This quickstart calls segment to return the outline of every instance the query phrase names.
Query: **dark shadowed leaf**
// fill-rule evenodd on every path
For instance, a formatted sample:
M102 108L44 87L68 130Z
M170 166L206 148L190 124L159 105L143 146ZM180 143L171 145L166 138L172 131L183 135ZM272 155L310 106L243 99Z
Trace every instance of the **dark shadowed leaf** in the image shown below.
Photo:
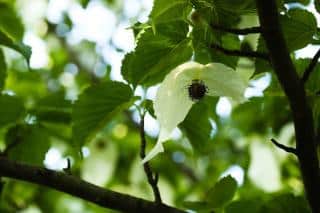
M7 67L4 56L2 49L0 47L0 91L4 88L5 84L5 80L7 75Z
M6 142L7 146L11 146L8 153L9 158L19 161L39 165L43 165L43 160L45 159L45 155L49 148L50 144L49 138L45 131L40 127L36 125L18 125L9 129L6 135Z
M57 93L51 94L43 98L38 101L37 106L35 113L37 117L38 120L42 122L59 123L69 124L71 121L71 107L72 109L71 101L65 99L65 94L62 92Z
M320 1L316 0L314 0L314 5L317 12L320 13Z
M229 202L232 200L237 189L237 183L234 178L233 179L230 175L223 178L216 183L213 188L210 189L207 195L206 199L209 204L212 208L220 208L224 206Z
M156 119L156 118L153 106L153 101L149 99L145 99L147 100L144 100L143 105L144 107L152 117Z
M315 95L319 90L320 92L320 65L318 62L315 67L313 69L309 77L307 82L305 84L307 91L310 95ZM294 61L294 63L296 67L296 69L300 77L302 77L305 72L311 61L311 59L307 58L303 58L305 59L298 59Z
M0 2L0 30L5 32L16 41L21 41L23 36L24 31L24 27L20 19L17 15L12 6L7 3Z
M281 23L283 27L283 30L287 45L290 51L300 49L304 47L311 41L314 34L316 33L317 29L317 22L313 14L305 10L301 9L291 9L286 16L281 16Z
M29 62L31 55L31 47L28 46L20 42L16 42L7 35L7 34L0 30L0 45L2 45L8 47L17 51L22 55L24 56L28 63L30 63Z
M232 50L240 50L240 42L238 37L234 35L227 34L223 35L217 31L213 31L205 27L199 26L201 27L194 27L192 32L193 40L193 45L195 53L195 59L196 61L204 64L214 62L222 63L230 67L235 68L237 64L239 57L227 55L218 50L209 47L213 44L222 46L224 48Z
M262 201L258 200L239 200L241 201L236 201L231 203L225 208L225 212L228 213L238 213L242 212L251 213L259 213L262 205Z
M204 153L204 152L208 151L208 143L210 139L210 135L212 128L208 118L209 116L208 108L204 103L200 102L201 103L194 104L191 109L184 121L178 126L184 131L184 132L195 150L196 151L200 153Z
M297 197L291 194L284 194L280 195L277 195L273 196L270 200L265 203L264 204L260 212L263 213L270 213L268 212L277 213L289 212L292 213L311 213L306 200L302 197Z
M95 135L95 133L105 126L108 121L111 120L114 115L126 106L127 106L130 101L132 97L132 92L131 88L127 85L119 82L112 82L110 81L95 85L88 88L81 94L76 102L73 107L72 117L73 127L73 140L76 145L80 147L88 140Z
M1 95L0 98L0 127L2 127L9 124L12 124L16 122L20 119L21 119L24 112L24 107L23 103L21 99L15 96L3 95Z

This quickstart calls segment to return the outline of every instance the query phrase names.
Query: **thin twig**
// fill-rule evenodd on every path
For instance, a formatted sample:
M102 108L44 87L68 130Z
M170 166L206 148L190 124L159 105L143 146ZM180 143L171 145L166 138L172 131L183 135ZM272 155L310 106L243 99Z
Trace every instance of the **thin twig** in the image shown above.
M236 56L246 57L253 58L257 58L269 61L269 55L266 53L258 52L254 51L250 51L236 50L227 49L219 45L215 44L211 44L210 47L211 48L219 51L227 55Z
M283 150L289 153L291 153L297 155L297 150L294 148L288 147L282 144L281 144L274 139L271 139L271 141L274 145Z
M314 56L309 65L306 69L303 75L302 80L303 83L306 83L309 77L313 70L315 70L315 66L316 66L318 61L320 57L320 48Z
M159 177L158 173L154 173L156 174L154 176L153 173L149 164L149 162L147 162L143 164L144 170L147 177L149 183L152 188L156 204L157 203L162 203L160 192L158 187L157 184ZM142 160L145 156L146 142L144 127L144 115L145 114L141 115L140 128L140 135L141 143L140 156Z
M224 26L214 24L210 24L210 27L215 30L217 30L234 34L239 35L244 35L260 33L261 32L261 28L259 27L254 27L239 29L232 28L228 28Z
M67 158L67 167L62 169L64 170L63 171L68 174L71 175L72 174L71 169L71 162L70 158Z

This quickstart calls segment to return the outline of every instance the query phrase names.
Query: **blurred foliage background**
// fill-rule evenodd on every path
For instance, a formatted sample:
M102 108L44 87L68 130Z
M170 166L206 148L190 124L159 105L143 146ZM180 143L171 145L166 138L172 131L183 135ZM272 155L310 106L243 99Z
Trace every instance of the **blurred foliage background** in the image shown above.
M213 61L223 63L235 68L239 71L253 76L245 95L250 100L239 105L224 97L207 97L193 107L185 121L174 132L172 141L165 144L166 151L151 161L152 168L160 174L159 186L164 202L181 208L202 209L201 204L185 201L205 201L208 192L220 178L230 175L238 182L233 202L223 203L226 212L308 212L297 161L295 157L276 148L269 140L275 138L284 145L295 146L294 131L288 104L269 65L261 60L254 60L224 55L220 52L211 52L207 47L213 40L230 49L265 50L264 45L258 34L243 36L222 33L212 34L194 12L191 16L191 5L186 14L179 14L185 25L175 31L161 31L173 21L165 16L148 22L153 3L151 0L0 0L0 30L11 39L1 38L0 61L0 87L2 91L0 98L0 145L1 151L12 145L8 152L8 158L57 170L63 170L67 165L67 159L71 160L73 174L99 186L151 200L153 196L140 163L139 150L140 145L139 126L140 117L137 108L131 103L120 112L111 114L108 122L88 140L72 135L72 110L74 103L85 88L111 80L120 81L129 80L136 87L134 93L137 97L136 105L140 104L141 98L154 100L157 85L168 71L143 79L129 72L142 72L163 56L138 50L132 58L147 54L152 55L143 62L131 62L131 68L122 67L121 76L121 65L126 53L133 51L141 32L155 30L177 40L168 40L168 47L149 43L144 47L160 52L162 46L164 53L173 45L191 45L186 36L192 37L193 59L204 64ZM49 213L113 212L68 195L43 187L6 178L1 195L0 212ZM307 30L303 38L288 37L289 47L298 70L302 73L312 55L313 47L294 52L312 43L317 44L319 37L312 21L316 21L314 15L306 10L316 11L311 1L279 1L279 8L284 16L292 12L283 21L286 35L298 35ZM257 25L258 21L252 1L207 1L192 1L194 6L206 20L219 18L224 26L248 27ZM314 109L315 123L318 128L320 109L319 96L314 95L319 89L320 70L318 66L307 85L310 100ZM149 149L155 143L159 129L149 102L145 125ZM100 86L92 94L88 92L85 107L94 108L99 104L95 96ZM208 13L210 4L216 4L218 12L215 17ZM185 59L177 59L170 62L173 67L159 67L169 70ZM294 25L294 31L291 27L295 18L302 22L301 27ZM188 57L189 46L182 46L184 53ZM32 49L29 66L29 49L22 44L29 45ZM83 127L83 137L87 137L86 127ZM113 97L122 104L116 92ZM84 142L73 143L75 137ZM168 1L159 1L160 6ZM79 158L79 147L83 156ZM303 19L300 13L307 13ZM179 35L186 29L186 35ZM187 31L192 25L192 31Z

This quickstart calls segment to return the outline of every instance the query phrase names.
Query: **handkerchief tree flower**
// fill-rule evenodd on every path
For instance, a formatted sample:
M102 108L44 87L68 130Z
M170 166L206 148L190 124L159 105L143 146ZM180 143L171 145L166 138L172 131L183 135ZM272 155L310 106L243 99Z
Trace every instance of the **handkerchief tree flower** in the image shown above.
M143 160L142 162L145 163L159 153L165 151L162 144L169 139L172 132L184 119L191 108L197 101L201 101L202 95L217 96L226 96L231 98L236 101L240 102L244 101L244 92L247 86L247 82L234 70L220 63L211 63L204 65L194 62L186 62L172 70L164 79L159 88L154 103L154 108L156 117L160 124L160 133L156 145ZM200 87L200 100L194 97L193 96L193 86Z

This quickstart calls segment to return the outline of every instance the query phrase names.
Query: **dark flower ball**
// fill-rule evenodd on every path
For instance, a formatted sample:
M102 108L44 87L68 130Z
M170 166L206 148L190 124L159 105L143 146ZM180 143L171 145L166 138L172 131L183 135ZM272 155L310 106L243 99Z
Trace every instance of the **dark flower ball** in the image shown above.
M193 79L191 85L188 86L188 91L190 98L194 101L198 101L204 97L207 92L207 88L204 83L204 82L198 79L195 79L194 81Z

